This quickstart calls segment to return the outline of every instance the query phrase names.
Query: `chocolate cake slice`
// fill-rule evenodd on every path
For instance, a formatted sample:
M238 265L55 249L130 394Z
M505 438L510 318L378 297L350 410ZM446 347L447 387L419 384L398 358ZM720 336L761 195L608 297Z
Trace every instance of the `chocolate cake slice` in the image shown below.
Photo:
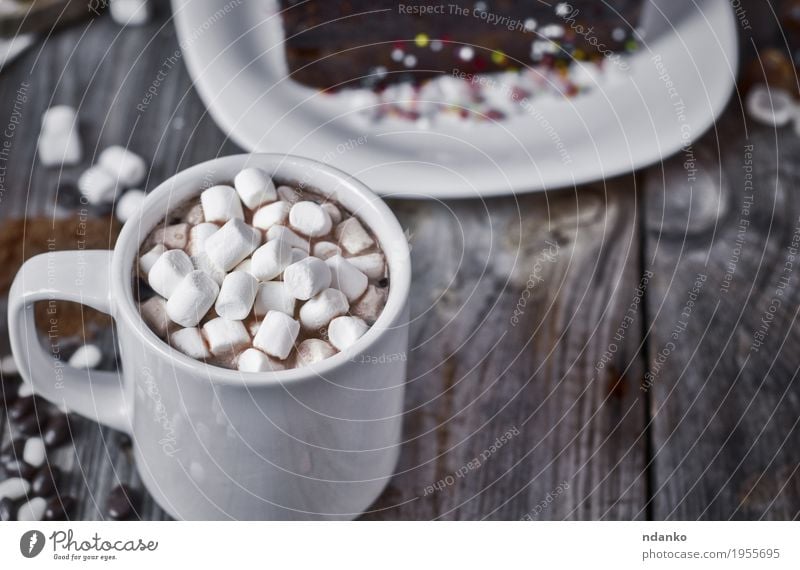
M631 48L643 0L574 0L567 2L536 0L449 0L445 3L419 1L347 0L336 2L325 0L280 0L285 37L285 50L291 78L303 84L323 90L332 90L357 86L380 87L404 81L419 83L436 75L459 73L472 74L514 70L533 65L576 59L597 60Z

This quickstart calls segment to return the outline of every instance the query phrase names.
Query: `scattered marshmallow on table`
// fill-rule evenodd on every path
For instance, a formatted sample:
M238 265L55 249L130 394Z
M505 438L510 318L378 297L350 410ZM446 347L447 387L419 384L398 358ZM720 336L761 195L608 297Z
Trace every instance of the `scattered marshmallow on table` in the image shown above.
M35 393L33 385L27 382L22 382L19 386L17 392L17 398L23 398L34 395Z
M205 272L198 270L193 270L185 276L175 288L169 297L166 306L167 314L172 321L184 327L196 327L213 305L220 290L215 281Z
M200 253L205 251L205 240L219 230L219 226L210 222L204 222L199 224L192 226L189 232L187 250L190 256Z
M237 191L232 187L225 185L217 185L204 190L201 194L201 202L206 222L225 222L235 219L243 219L244 215L241 202Z
M101 167L97 166L92 166L81 174L78 180L77 185L80 192L91 204L95 205L113 202L116 196L119 187L116 180L113 175Z
M162 243L168 249L185 249L189 243L190 227L189 223L180 223L167 226L163 226L156 229L153 235L155 243Z
M251 310L258 290L258 280L248 272L240 271L233 271L226 276L219 290L215 305L215 311L221 317L232 320L241 320L247 317Z
M15 376L19 374L18 368L14 359L13 355L8 355L0 359L0 371L3 376Z
M329 288L322 291L303 304L300 309L299 314L300 323L305 329L312 330L317 330L322 328L329 324L331 320L339 316L346 314L349 308L349 304L345 294L336 289Z
M292 262L292 248L290 244L283 240L270 240L265 244L256 249L251 258L251 270L254 276L261 281L268 281L274 279L284 271Z
M384 277L385 273L385 260L383 254L376 252L347 258L347 261L365 274L368 278L377 279Z
M122 26L136 26L143 25L149 22L152 16L152 7L149 0L110 0L110 5L109 7L112 19L118 24Z
M166 311L166 299L158 296L155 296L140 304L140 313L143 319L150 328L160 337L165 337L169 331L170 321Z
M199 328L192 327L182 328L174 332L170 337L170 342L172 346L181 352L192 358L200 360L204 360L210 357L210 352Z
M240 354L237 360L237 367L239 371L246 372L261 372L285 370L285 365L278 361L272 359L264 353L254 348L249 348Z
M326 262L314 257L307 257L299 261L290 265L284 270L283 279L291 292L298 300L307 300L314 296L324 289L328 288L331 283L331 272Z
M337 351L326 341L319 339L306 339L298 345L297 349L298 363L302 365L310 365L328 358L334 355Z
M190 258L183 250L177 249L173 249L165 252L156 260L148 274L148 282L151 288L163 297L168 299L172 293L185 276L195 269Z
M79 135L76 111L73 108L65 105L60 105L49 108L42 116L42 123L37 145L39 158L42 164L46 167L65 165L74 165L80 163L82 156L82 147Z
M23 460L30 465L37 468L44 464L46 458L44 442L41 437L32 437L26 441L23 450Z
M311 201L299 201L294 204L291 209L289 215L289 221L293 229L302 234L311 237L322 237L329 233L332 227L332 222L328 213L319 205Z
M266 202L274 202L277 198L277 194L275 186L270 176L260 168L248 168L239 172L234 179L234 185L242 202L250 209L254 209Z
M229 271L253 252L259 244L261 239L260 232L240 219L232 219L205 240L205 252L213 263L224 271Z
M210 350L212 354L217 355L229 354L238 350L250 343L250 336L245 326L242 321L234 320L230 320L219 317L205 323L202 328L202 331Z
M141 184L145 179L147 172L147 166L145 161L138 155L126 148L118 145L107 147L99 156L97 162L98 165L111 175L117 184L122 187L129 188Z
M253 340L253 345L269 355L282 360L286 359L291 352L300 330L300 323L285 313L278 311L269 311L262 322Z
M74 368L87 369L93 369L100 365L103 355L101 350L96 345L90 344L84 344L77 349L68 360L68 364Z
M339 245L350 254L355 255L359 254L373 245L374 241L356 217L351 217L336 226L334 233Z
M286 185L281 185L277 187L277 192L280 199L292 204L296 203L300 198L300 193L294 188L290 186Z
M162 244L157 244L140 257L139 262L139 267L142 273L146 276L150 271L152 267L158 259L168 249Z
M365 292L369 283L367 276L353 265L346 259L340 255L335 255L324 261L330 270L332 287L338 289L344 293L349 302L354 302Z
M19 507L16 517L18 521L27 521L25 522L41 521L44 516L47 504L45 499L41 497L34 497Z
M291 316L295 313L296 300L289 290L285 283L280 281L267 281L260 283L253 307L255 314L260 317L264 316L271 310L281 311Z
M341 316L332 320L328 328L328 335L330 343L340 351L344 351L351 346L363 336L368 331L368 325L361 319L357 317L347 316Z
M264 230L268 230L275 225L284 224L288 219L289 214L291 207L290 203L280 200L267 205L263 206L256 211L253 216L252 223L254 227Z
M0 482L0 499L7 498L15 501L30 494L30 484L27 480L17 477L12 477Z
M121 198L117 202L115 208L115 214L118 220L122 223L124 223L140 211L146 194L141 190L135 189L131 189L123 194Z
M784 126L793 118L795 108L791 96L785 91L778 88L771 88L765 85L758 85L751 88L746 97L746 109L751 118L763 124L774 126Z
M314 256L324 260L334 255L341 255L341 248L332 242L322 241L314 244L312 251Z
M287 227L279 225L275 225L267 230L267 240L283 240L290 244L292 247L301 249L306 252L310 252L310 245L309 240L300 236Z

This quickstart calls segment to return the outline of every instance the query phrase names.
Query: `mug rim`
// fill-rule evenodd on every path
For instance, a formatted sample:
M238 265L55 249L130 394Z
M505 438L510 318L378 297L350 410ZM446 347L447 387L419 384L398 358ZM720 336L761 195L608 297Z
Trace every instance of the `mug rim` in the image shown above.
M178 366L208 381L243 387L257 385L281 385L319 379L351 361L353 357L364 352L394 327L406 308L411 282L410 252L407 240L398 220L386 203L364 184L354 177L325 163L295 155L275 153L244 153L215 158L192 166L169 177L148 193L139 211L124 224L113 250L110 289L115 319L121 319L148 347ZM231 184L237 171L250 166L265 168L272 177L291 179L295 177L284 174L287 170L312 170L337 181L336 189L314 187L318 192L340 203L339 198L332 194L342 191L354 195L357 200L375 210L380 219L380 224L369 223L358 215L358 219L368 227L380 244L390 269L389 295L381 313L376 321L361 338L345 350L320 361L306 366L277 371L247 372L222 367L189 357L159 337L141 317L133 297L132 282L133 265L138 258L136 254L152 228L141 233L142 221L159 201L175 187L196 183L198 195L204 188L227 181ZM125 263L131 248L135 248L133 258L127 268ZM215 170L216 178L209 182L204 176ZM189 199L189 194L176 201L175 205ZM159 219L164 219L165 212L159 215ZM222 178L232 171L230 177Z

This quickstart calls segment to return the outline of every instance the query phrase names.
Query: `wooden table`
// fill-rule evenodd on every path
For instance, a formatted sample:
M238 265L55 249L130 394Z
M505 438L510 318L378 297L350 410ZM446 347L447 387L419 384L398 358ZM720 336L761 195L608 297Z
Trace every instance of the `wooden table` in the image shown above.
M794 325L800 310L800 266L784 270L793 234L800 229L800 138L789 128L778 131L747 123L736 96L721 120L693 146L699 172L690 186L679 155L645 171L580 188L480 201L421 202L390 201L411 238L414 278L411 303L413 317L403 449L397 475L364 519L796 519L800 514L800 382L800 333ZM153 163L148 188L193 163L239 151L211 120L193 88L183 61L165 64L178 45L167 13L146 28L122 30L106 17L56 33L1 73L0 117L11 117L18 88L28 85L0 209L1 216L52 215L58 172L44 170L33 158L41 112L54 102L79 106L87 166L93 154L112 144L128 145ZM63 489L79 498L75 519L102 519L106 492L119 481L141 486L123 437L88 420L75 420L73 443L59 455L72 468ZM779 37L773 15L753 2L744 2L756 26L741 39L745 52ZM145 113L133 112L160 71L164 77ZM168 518L147 496L137 515L144 520ZM774 300L781 300L757 351L751 349ZM754 187L746 187L743 166L751 153ZM489 454L484 451L510 430L507 440ZM75 181L81 168L70 168L61 177Z

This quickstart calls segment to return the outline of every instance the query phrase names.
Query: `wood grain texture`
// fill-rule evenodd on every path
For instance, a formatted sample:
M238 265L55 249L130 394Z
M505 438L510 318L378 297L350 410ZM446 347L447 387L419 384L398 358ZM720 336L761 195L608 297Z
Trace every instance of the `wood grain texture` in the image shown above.
M717 128L695 145L701 169L696 182L689 184L679 156L665 164L664 178L651 171L646 187L646 263L655 275L648 299L650 327L649 391L653 421L653 510L655 519L796 519L800 505L800 452L797 447L800 412L797 347L800 337L796 323L800 301L800 258L795 248L800 244L800 205L794 191L800 181L797 163L800 141L792 132L771 130L751 123L746 133L740 111L734 104ZM748 168L752 167L752 186L747 185Z

